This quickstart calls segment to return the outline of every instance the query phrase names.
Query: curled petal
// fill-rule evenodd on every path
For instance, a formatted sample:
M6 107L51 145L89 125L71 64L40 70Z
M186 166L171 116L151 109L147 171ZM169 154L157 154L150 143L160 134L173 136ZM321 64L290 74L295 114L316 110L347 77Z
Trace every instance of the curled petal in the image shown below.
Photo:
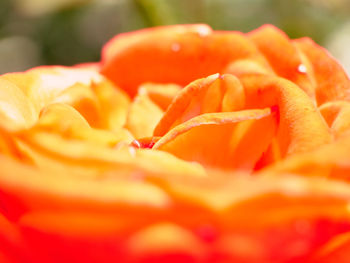
M240 78L246 92L246 108L255 108L270 107L274 105L278 105L279 115L279 124L277 136L282 157L299 152L305 152L331 142L332 138L328 126L309 97L293 83L284 79L280 78L257 75L253 75Z
M189 161L196 161L206 166L213 167L219 167L222 169L242 169L251 170L258 159L270 143L276 129L274 116L270 116L270 108L263 110L252 110L224 113L211 113L203 114L179 125L172 129L165 135L154 145L153 149L167 151L182 159ZM258 135L260 137L258 141L254 140ZM265 131L264 134L260 134L261 129Z
M225 72L226 67L234 60L248 58L256 61L264 66L269 67L269 65L253 44L242 34L238 32L213 32L211 28L205 25L177 25L143 30L132 33L122 34L111 40L104 48L102 54L102 65L101 72L119 86L133 96L135 95L138 87L143 83L149 82L160 83L173 83L184 86L196 79L205 77L212 74Z
M243 109L245 101L245 96L243 88L238 79L232 75L226 74L222 75L216 74L206 78L197 80L192 83L181 90L163 116L154 131L154 136L159 136L163 135L172 128L194 117L204 113L219 112L228 112Z
M249 33L250 38L257 46L259 50L267 59L278 76L285 78L295 83L308 94L311 98L315 98L315 88L309 74L302 69L306 67L303 63L302 56L285 33L273 26L269 25L266 25Z
M312 66L315 79L317 84L316 89L316 96L318 104L320 105L326 102L336 100L350 100L350 82L349 78L341 66L326 50L319 46L309 38L302 38L300 39L294 40L295 45L304 53L310 62Z

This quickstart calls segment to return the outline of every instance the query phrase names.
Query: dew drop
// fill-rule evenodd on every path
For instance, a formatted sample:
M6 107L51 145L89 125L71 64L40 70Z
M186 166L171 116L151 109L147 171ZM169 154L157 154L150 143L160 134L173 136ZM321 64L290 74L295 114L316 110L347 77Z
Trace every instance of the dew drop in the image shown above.
M304 64L300 64L298 67L298 71L301 73L306 73L307 71L307 69L305 65Z
M146 149L152 149L155 144L160 138L160 137L155 136L153 137L148 137L140 138L131 142L130 146L135 148Z
M137 148L141 148L141 145L139 141L137 140L133 140L130 145L132 147Z
M197 31L200 37L204 37L210 34L210 30L206 27L199 27Z

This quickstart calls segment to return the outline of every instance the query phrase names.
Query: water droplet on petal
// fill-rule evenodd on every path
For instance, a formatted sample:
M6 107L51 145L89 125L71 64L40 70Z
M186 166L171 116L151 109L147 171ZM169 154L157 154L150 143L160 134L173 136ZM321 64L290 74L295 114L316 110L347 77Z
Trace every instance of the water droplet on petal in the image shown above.
M135 148L148 149L152 149L152 148L156 142L161 138L157 136L155 136L153 137L138 138L138 139L133 141L130 145L131 146Z
M301 73L306 73L307 71L307 69L305 65L304 64L300 64L298 67L298 71Z
M197 31L200 37L204 37L210 34L210 29L206 27L199 27Z
M175 52L178 52L181 48L180 44L178 43L173 43L171 46L171 50Z
M137 140L133 140L130 145L132 147L137 148L141 148L141 145L139 141Z

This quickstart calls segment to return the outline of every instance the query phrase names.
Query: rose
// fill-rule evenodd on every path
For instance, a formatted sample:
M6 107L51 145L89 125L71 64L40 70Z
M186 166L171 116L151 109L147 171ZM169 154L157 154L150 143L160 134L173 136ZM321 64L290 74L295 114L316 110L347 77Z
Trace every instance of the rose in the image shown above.
M308 39L289 40L284 33L270 26L263 27L246 35L236 32L214 32L206 25L194 25L148 30L118 36L107 44L103 51L101 72L133 96L138 86L146 82L186 84L197 78L201 78L218 72L221 74L198 80L181 90L165 113L152 113L151 106L142 108L146 113L148 109L150 113L146 123L139 124L143 119L135 116L139 123L129 125L132 130L142 126L142 131L134 133L138 137L157 136L164 136L153 149L162 149L190 161L198 161L205 165L247 170L261 167L295 153L308 152L332 141L332 137L340 137L348 131L347 112L350 86L348 78L340 66L329 56L327 52ZM139 104L140 98L144 101L147 91L142 86L133 104ZM209 132L216 132L216 136L204 137ZM271 114L260 110L270 108ZM242 122L246 118L259 120ZM152 105L152 95L151 91L149 105ZM240 111L249 109L255 112ZM236 112L223 114L218 112Z
M104 50L101 63L80 65L75 67L41 67L22 73L7 74L0 77L1 158L0 187L0 259L5 262L269 262L327 262L336 254L338 262L347 262L348 233L350 228L348 212L349 185L331 178L347 178L349 158L348 100L349 80L339 65L322 49L308 39L289 40L285 34L269 25L245 35L235 32L215 32L202 24L150 29L118 36L109 42Z

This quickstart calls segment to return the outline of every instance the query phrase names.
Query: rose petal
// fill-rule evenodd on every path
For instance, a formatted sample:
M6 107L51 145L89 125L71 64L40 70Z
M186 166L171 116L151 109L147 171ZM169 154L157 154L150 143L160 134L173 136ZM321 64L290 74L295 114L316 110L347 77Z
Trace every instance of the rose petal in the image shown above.
M218 112L224 111L225 112L233 111L242 109L244 107L245 99L244 91L238 79L231 75L227 74L220 76L219 73L206 78L197 80L193 82L181 90L160 121L154 131L154 136L161 136L175 126L203 113Z
M316 96L318 104L320 105L326 102L334 100L350 100L350 82L349 78L346 74L342 67L326 50L319 46L310 39L308 38L302 38L293 41L298 48L299 47L309 60L313 68L314 75L317 83L316 90Z
M133 96L136 94L137 89L141 84L146 82L163 83L174 83L184 86L196 79L217 73L225 72L226 67L234 60L250 58L263 65L269 68L269 65L253 44L242 34L238 32L212 32L211 28L205 25L177 25L143 30L132 33L124 34L119 35L106 44L102 53L102 67L101 72L119 86Z
M126 121L127 115L130 105L130 100L128 96L120 89L108 81L104 81L96 83L92 83L91 87L94 93L98 100L99 104L100 116L99 114L101 128L117 132L124 126Z
M275 75L274 71L268 67L262 65L253 60L249 59L241 59L233 62L228 65L225 71L225 73L227 73L235 75L239 77L240 76L248 74L258 74Z
M1 262L10 263L16 262L20 262L26 260L27 252L24 243L24 241L18 228L13 224L0 212L0 258ZM4 207L0 207L1 210ZM19 250L22 253L18 253Z
M318 147L324 144L331 142L332 138L326 123L308 96L293 83L281 78L257 75L241 76L241 81L244 87L246 96L246 108L258 108L271 107L277 104L279 112L279 124L277 137L282 157L299 152L305 152Z
M93 70L81 69L76 68L74 69L66 67L54 66L38 67L30 70L24 73L11 73L1 76L8 80L20 88L24 93L34 104L35 108L38 112L62 92L66 89L77 83L88 85L93 81L100 82L103 77Z
M133 139L132 135L125 129L121 129L117 132L112 132L105 130L91 128L87 121L83 117L80 113L70 106L65 104L51 104L42 111L40 118L36 125L31 129L34 131L43 131L60 134L59 135L68 139L76 139L88 142L92 142L109 147L113 147L118 143L123 142L127 143L132 141ZM28 131L29 134L32 131Z
M138 94L134 99L130 106L125 127L127 129L133 134L135 138L140 138L152 136L154 129L161 118L162 118L163 112L150 98L147 94Z
M31 126L37 120L37 116L32 102L28 100L22 90L12 83L1 76L0 83L0 122L3 129L10 131L27 128Z
M44 176L33 169L5 161L1 167L13 169L0 171L1 198L10 215L21 205L30 213L20 216L20 230L22 236L32 248L33 258L51 259L54 254L57 260L65 260L69 262L81 251L87 248L94 248L97 254L86 253L86 262L94 262L96 257L107 262L114 262L122 257L126 260L137 257L136 262L145 262L134 251L144 251L153 258L163 255L166 244L156 237L153 243L144 243L148 232L155 233L162 225L158 223L167 221L175 235L170 237L167 242L174 240L179 236L192 240L206 251L200 256L203 260L228 261L253 259L257 262L268 262L272 259L278 263L283 263L289 260L298 260L307 259L314 250L320 247L336 235L349 231L348 214L349 186L343 183L313 179L291 177L269 178L229 177L212 174L206 179L199 181L193 177L180 181L178 176L158 177L149 174L141 185L138 181L82 179L65 174L53 173L49 176ZM171 246L166 254L178 253L181 247ZM107 248L115 253L100 254ZM250 220L255 216L259 214L259 220ZM131 245L123 248L124 243ZM63 252L63 243L67 248ZM192 211L190 215L184 211Z
M324 145L311 151L294 155L273 165L262 170L263 174L268 175L273 175L287 173L309 176L328 177L349 180L349 175L350 137L346 137L342 138L333 143Z
M315 252L316 255L308 262L313 263L344 263L349 262L350 258L349 252L350 244L350 233L344 233L346 234L339 235L335 237L330 241L316 253Z
M220 169L252 169L259 157L269 144L275 131L275 121L274 117L270 117L270 109L264 110L252 110L236 112L222 113L213 113L203 114L179 125L172 129L165 135L154 145L153 149L158 150L167 151L180 158L189 161L196 161L206 166L213 167L220 167ZM260 137L258 141L254 140L258 135ZM261 134L262 129L266 132Z
M152 101L164 111L165 111L182 88L181 86L174 84L162 84L148 83L140 86L139 91L139 93L143 94L144 93L148 95Z
M319 108L322 115L327 122L328 126L332 129L331 130L332 133L335 138L338 138L345 135L346 134L350 131L350 103L346 101L335 101L331 102L325 103Z
M298 51L293 45L291 41L285 33L272 25L266 25L249 33L250 38L257 46L259 50L268 60L270 64L278 76L288 79L295 83L313 99L315 96L315 88L312 84L312 80L310 80L310 76L301 70L300 67L305 66L303 63L302 58Z

